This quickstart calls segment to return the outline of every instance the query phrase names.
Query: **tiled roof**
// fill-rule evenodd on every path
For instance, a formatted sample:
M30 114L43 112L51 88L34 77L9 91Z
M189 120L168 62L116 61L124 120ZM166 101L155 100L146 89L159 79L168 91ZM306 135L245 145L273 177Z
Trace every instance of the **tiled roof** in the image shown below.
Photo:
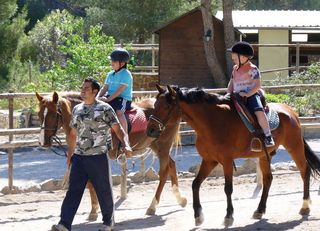
M269 10L265 11L233 11L232 14L234 27L238 29L268 29L281 28L304 29L316 29L320 30L320 11L292 11L276 10L274 11ZM222 11L217 11L216 17L222 20L223 16Z

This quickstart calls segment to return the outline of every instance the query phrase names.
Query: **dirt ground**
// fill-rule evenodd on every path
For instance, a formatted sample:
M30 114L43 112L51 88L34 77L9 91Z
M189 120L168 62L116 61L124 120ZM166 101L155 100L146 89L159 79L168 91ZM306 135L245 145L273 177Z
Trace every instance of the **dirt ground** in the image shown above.
M226 208L226 203L223 185L223 178L209 178L202 184L200 195L205 221L200 227L196 227L194 223L192 204L192 193L191 186L193 177L180 179L180 191L188 200L187 206L183 209L177 204L171 190L170 183L166 184L155 216L147 216L145 213L153 197L158 181L138 184L131 184L128 188L128 197L125 201L120 199L120 186L114 186L114 195L116 207L115 216L116 223L115 230L182 230L221 230L225 228L223 224ZM267 211L261 220L255 220L251 218L254 211L258 207L259 199L251 198L255 187L255 175L251 174L234 177L233 203L234 209L234 224L228 230L319 230L320 222L320 196L318 195L319 181L311 180L311 196L312 202L310 215L303 217L298 214L302 204L302 181L298 172L288 171L275 173L267 205ZM29 230L34 230L38 231L49 230L52 224L58 223L60 208L65 193L62 189L57 191L46 191L17 194L0 195L0 230L6 231ZM73 223L72 231L89 231L98 230L101 223L101 215L96 222L90 222L86 220L90 210L90 199L87 189Z

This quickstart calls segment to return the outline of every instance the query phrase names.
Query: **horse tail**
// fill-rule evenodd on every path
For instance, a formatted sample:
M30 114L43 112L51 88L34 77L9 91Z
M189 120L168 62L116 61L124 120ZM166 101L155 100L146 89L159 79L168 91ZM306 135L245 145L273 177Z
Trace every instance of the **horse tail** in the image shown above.
M303 139L304 143L305 156L309 167L311 168L312 174L313 177L318 176L320 176L320 160L305 140L306 139Z

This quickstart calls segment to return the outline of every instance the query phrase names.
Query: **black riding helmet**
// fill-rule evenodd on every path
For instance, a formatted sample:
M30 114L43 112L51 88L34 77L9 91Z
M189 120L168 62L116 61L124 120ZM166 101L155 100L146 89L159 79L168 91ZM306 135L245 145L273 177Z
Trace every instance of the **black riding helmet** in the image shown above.
M122 48L116 48L118 49L113 50L110 56L108 56L108 59L111 59L113 61L126 62L126 63L128 62L130 58L130 54L129 53L126 49Z
M249 58L250 59L252 59L254 55L254 51L252 46L248 43L246 42L237 42L230 48L227 50L233 53L237 53L237 54L245 56Z

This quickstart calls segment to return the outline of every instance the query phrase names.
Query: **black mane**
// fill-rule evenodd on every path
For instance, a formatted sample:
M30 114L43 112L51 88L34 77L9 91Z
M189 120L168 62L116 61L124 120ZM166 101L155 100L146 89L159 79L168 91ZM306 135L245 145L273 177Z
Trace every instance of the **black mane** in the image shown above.
M228 98L222 95L221 95L214 93L210 93L206 92L201 88L185 88L173 87L173 88L177 93L180 100L191 104L193 103L197 103L202 102L216 104L225 103L226 100L228 100Z

